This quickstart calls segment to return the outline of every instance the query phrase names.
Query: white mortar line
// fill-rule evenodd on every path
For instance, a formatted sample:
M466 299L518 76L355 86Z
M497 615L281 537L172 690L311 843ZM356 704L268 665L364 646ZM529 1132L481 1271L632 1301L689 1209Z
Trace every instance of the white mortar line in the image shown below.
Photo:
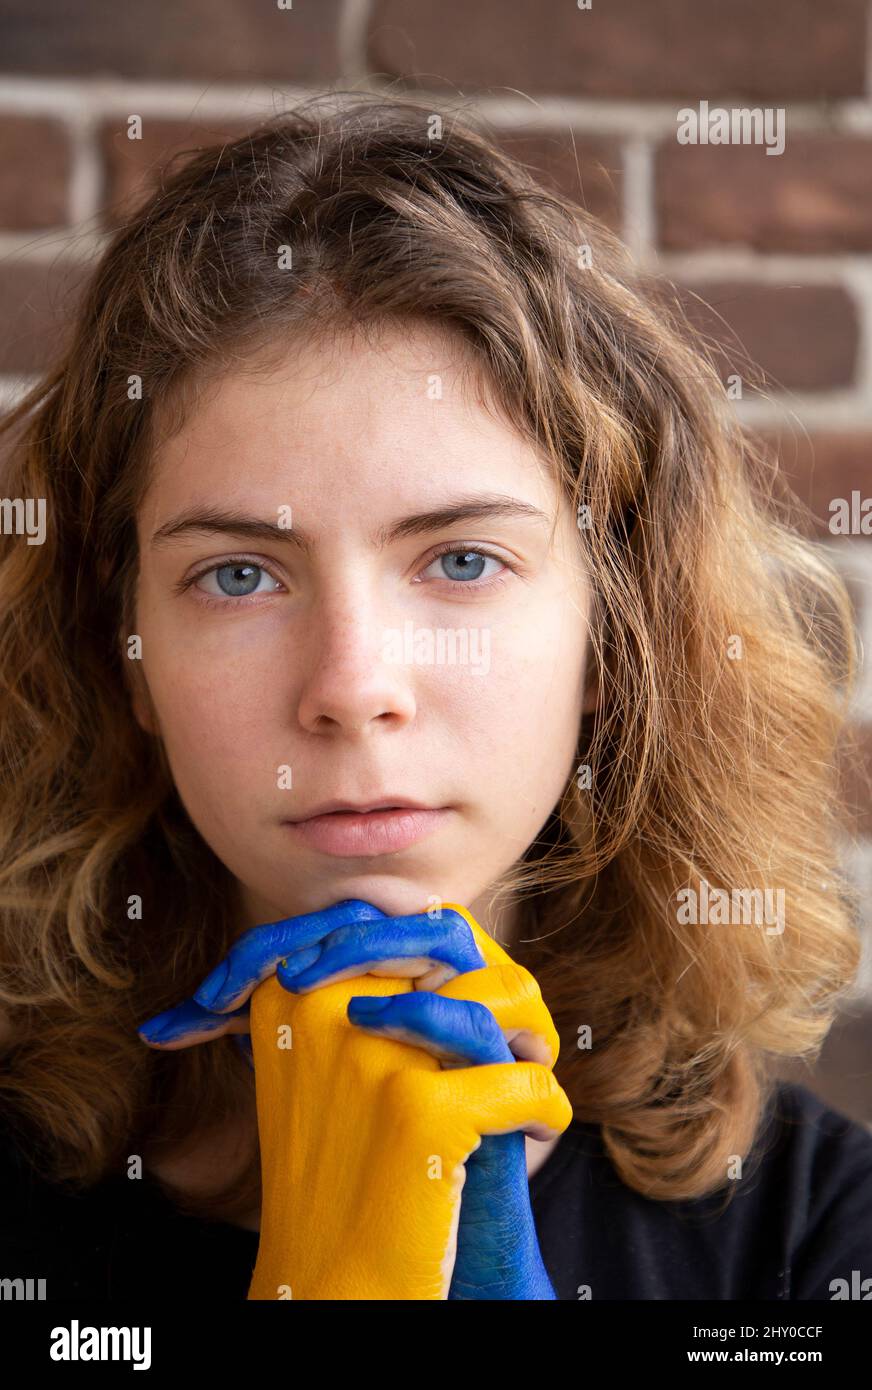
M622 238L637 261L644 264L653 253L656 236L654 192L653 146L648 139L636 136L626 140L622 146L623 168L623 209Z
M849 709L850 717L859 723L869 722L872 717L872 550L867 539L856 537L825 537L818 543L842 577L860 588L864 592L857 615L857 632L861 649L860 668L856 687Z
M337 32L337 42L339 65L346 84L366 84L368 78L367 59L367 36L372 8L372 0L344 0L339 13Z
M749 275L760 281L773 283L791 279L799 283L829 283L844 272L858 278L868 276L872 267L872 256L858 253L802 254L787 252L761 253L746 247L726 245L697 251L658 253L656 265L648 268L670 275L679 273L685 277L696 277L734 279Z
M130 81L118 78L52 78L3 75L0 79L0 111L67 113L84 105L98 119L136 113L187 119L199 116L206 120L267 113L317 93L325 94L325 107L330 105L330 87L290 83L219 83ZM608 132L651 139L675 134L678 111L699 104L680 99L672 101L608 100L549 95L452 97L445 93L420 90L410 99L437 110L476 109L490 122L507 127L525 126L551 130L555 123L598 133ZM785 108L789 136L790 131L872 131L872 99L862 98L829 103L772 101L765 109ZM361 40L360 27L367 0L346 0L347 8L341 15L343 50L353 56L353 45ZM744 97L721 96L712 107L758 109L761 104ZM388 92L389 83L373 83L366 90Z
M63 227L23 233L0 232L0 263L19 257L31 263L42 263L60 260L70 263L89 260L101 250L107 238L105 234L85 225L84 227Z
M244 85L211 83L207 86L195 82L169 83L128 81L120 78L56 79L37 77L18 78L5 75L0 78L0 111L28 114L51 113L63 116L83 108L96 119L123 119L132 113L169 118L212 121L245 116L269 115L278 106L293 104L321 90L304 85L255 83Z
M780 396L774 394L758 399L753 397L731 402L743 427L767 430L787 430L799 432L804 428L810 431L835 433L857 431L872 431L872 408L859 389L849 392L820 393L819 397L808 393L785 393ZM870 445L870 469L872 469L872 445Z
M69 192L70 219L74 226L82 226L100 211L103 189L103 164L98 146L97 120L92 113L81 107L77 108L67 116L72 152L72 167Z

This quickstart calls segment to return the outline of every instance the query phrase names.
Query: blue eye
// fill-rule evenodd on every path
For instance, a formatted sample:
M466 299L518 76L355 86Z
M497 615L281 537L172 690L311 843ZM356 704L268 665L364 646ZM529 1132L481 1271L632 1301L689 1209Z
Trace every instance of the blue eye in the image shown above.
M234 600L242 601L249 597L283 591L283 586L265 565L239 555L181 580L176 587L179 593L194 587L198 592L200 603L226 608L235 606ZM495 554L477 547L471 548L446 543L416 579L419 583L437 564L440 570L429 577L443 580L458 593L464 588L474 591L495 589L504 582L509 572L515 572L513 566ZM481 578L489 560L497 569ZM262 586L261 580L269 581L268 586Z
M197 575L197 583L213 575L218 586L217 594L229 598L245 597L257 592L260 578L273 579L263 567L249 561L230 561ZM215 597L216 590L204 590Z
M423 574L437 564L441 570L435 577L447 578L450 582L468 586L481 578L486 563L490 560L503 569L509 568L506 564L496 556L487 551L459 548L452 549L445 548L427 567ZM496 572L492 571L486 581L497 577Z
M487 557L476 551L462 552L445 553L440 559L446 566L446 573L450 579L476 579L480 577ZM451 573L452 568L455 572Z

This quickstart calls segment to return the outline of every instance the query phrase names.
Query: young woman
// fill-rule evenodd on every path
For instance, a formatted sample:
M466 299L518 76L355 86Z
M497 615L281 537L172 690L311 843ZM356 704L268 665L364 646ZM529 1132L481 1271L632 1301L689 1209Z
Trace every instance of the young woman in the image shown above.
M4 496L46 500L45 544L12 530L2 537L2 1080L1 1273L46 1279L48 1297L247 1297L260 1241L278 1249L287 1227L260 1182L269 1115L256 1109L255 1079L271 1062L255 1010L270 988L316 1011L344 987L335 1058L353 1041L357 1077L393 1038L398 1072L445 1086L420 1141L433 1152L476 1091L477 1131L454 1155L466 1172L436 1297L832 1299L872 1273L872 1135L775 1073L780 1058L815 1058L858 969L856 903L836 863L841 814L833 766L857 665L845 587L795 526L795 502L742 437L709 359L676 312L641 286L622 245L581 209L546 191L479 132L406 101L360 97L324 112L314 102L184 164L112 238L84 295L68 350L5 420ZM393 1165L404 1128L356 1097L349 1067L305 1072L305 1134L285 1135L337 1182L354 1167L361 1230L384 1197L377 1154ZM420 1192L393 1189L394 1233L363 1243L360 1288L415 1297L401 1215ZM552 1107L505 1120L515 1077ZM395 995L384 1035L350 998ZM515 1278L500 1252L521 1231ZM291 1215L308 1200L287 1178ZM353 1296L312 1282L304 1296Z

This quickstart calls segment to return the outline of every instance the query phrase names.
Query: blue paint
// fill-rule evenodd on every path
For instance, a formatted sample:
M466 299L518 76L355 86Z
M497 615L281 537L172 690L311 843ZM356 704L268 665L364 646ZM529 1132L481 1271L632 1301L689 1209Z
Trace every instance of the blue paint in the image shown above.
M457 1242L457 1254L448 1295L448 1300L557 1300L542 1259L530 1202L524 1132L513 1133L483 1136L480 1145L466 1160ZM368 997L353 996L348 1004L349 1021L374 1032L402 1032L402 1037L441 1058L473 1065L516 1061L493 1014L480 1002L451 999L424 990L379 999L386 1007L377 1019L358 1017Z
M163 1042L226 1030L228 1018L248 1015L250 994L273 972L292 993L319 987L346 970L365 975L375 964L396 959L423 959L456 975L486 966L466 919L452 909L444 909L438 921L424 914L391 917L365 901L344 900L324 910L253 927L236 940L227 956L204 980L192 998L142 1024L139 1035ZM502 1299L551 1300L557 1298L542 1260L530 1204L524 1133L484 1136L478 1148L468 1157L458 1226L457 1255L448 1296L450 1300ZM348 1016L353 1025L398 1037L423 1048L449 1066L515 1061L495 1017L480 1002L449 999L431 991L416 990L393 996L353 996L348 1003ZM234 1041L253 1067L249 1037L235 1033Z
M249 1014L248 1006L244 1006L225 1014L217 1014L201 1006L191 999L146 1021L136 1030L147 1041L164 1043L198 1035L204 1033L225 1032L228 1018Z
M349 1001L349 1011L353 1003L355 1013L362 1014L375 1014L385 1009L391 1002L392 997L381 998L376 996L359 996Z
M292 992L302 992L327 983L354 967L357 974L364 975L381 962L396 959L420 959L433 965L447 967L448 977L485 967L486 963L464 918L452 909L443 909L441 920L433 920L425 913L407 916L389 917L382 913L383 921L356 922L334 929L326 936L316 962L302 970L292 963L285 970L280 964L276 972L281 983Z
M194 1031L201 1018L219 1014L225 1018L248 1012L247 1002L257 985L275 971L276 966L285 956L301 967L309 966L321 953L321 940L334 929L354 921L384 917L377 908L360 900L345 900L324 910L253 927L235 941L228 954L203 980L190 999L145 1021L137 1030L147 1042L177 1040ZM246 1007L230 1008L235 1002Z
M194 997L204 1007L213 1007L227 981L230 971L229 963L222 961L206 978L196 991Z
M194 1000L204 1006L223 1013L238 998L247 998L257 985L275 971L276 965L291 952L318 947L315 957L320 953L320 943L327 934L343 925L384 915L376 908L360 900L344 900L326 909L256 926L243 933L234 943L225 959L206 978L194 993Z

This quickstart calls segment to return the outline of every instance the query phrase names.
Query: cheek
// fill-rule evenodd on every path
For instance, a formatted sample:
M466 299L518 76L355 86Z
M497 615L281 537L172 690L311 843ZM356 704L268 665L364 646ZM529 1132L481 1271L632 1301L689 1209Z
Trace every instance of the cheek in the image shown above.
M586 649L586 628L583 615L570 606L565 595L557 592L550 601L539 603L520 621L502 630L495 638L493 667L498 680L506 717L535 728L541 754L569 736L572 743L576 739L582 711L582 688Z
M504 826L539 826L563 792L573 772L582 715L582 682L586 649L584 619L573 611L565 613L556 602L492 631L490 670L485 674L454 681L446 704L454 764L478 782L479 794Z
M164 641L147 645L144 638L143 668L171 767L181 794L230 796L245 791L262 796L276 784L275 749L271 750L269 764L265 755L266 729L277 720L282 694L276 679L253 663L249 655L215 644L181 646Z

